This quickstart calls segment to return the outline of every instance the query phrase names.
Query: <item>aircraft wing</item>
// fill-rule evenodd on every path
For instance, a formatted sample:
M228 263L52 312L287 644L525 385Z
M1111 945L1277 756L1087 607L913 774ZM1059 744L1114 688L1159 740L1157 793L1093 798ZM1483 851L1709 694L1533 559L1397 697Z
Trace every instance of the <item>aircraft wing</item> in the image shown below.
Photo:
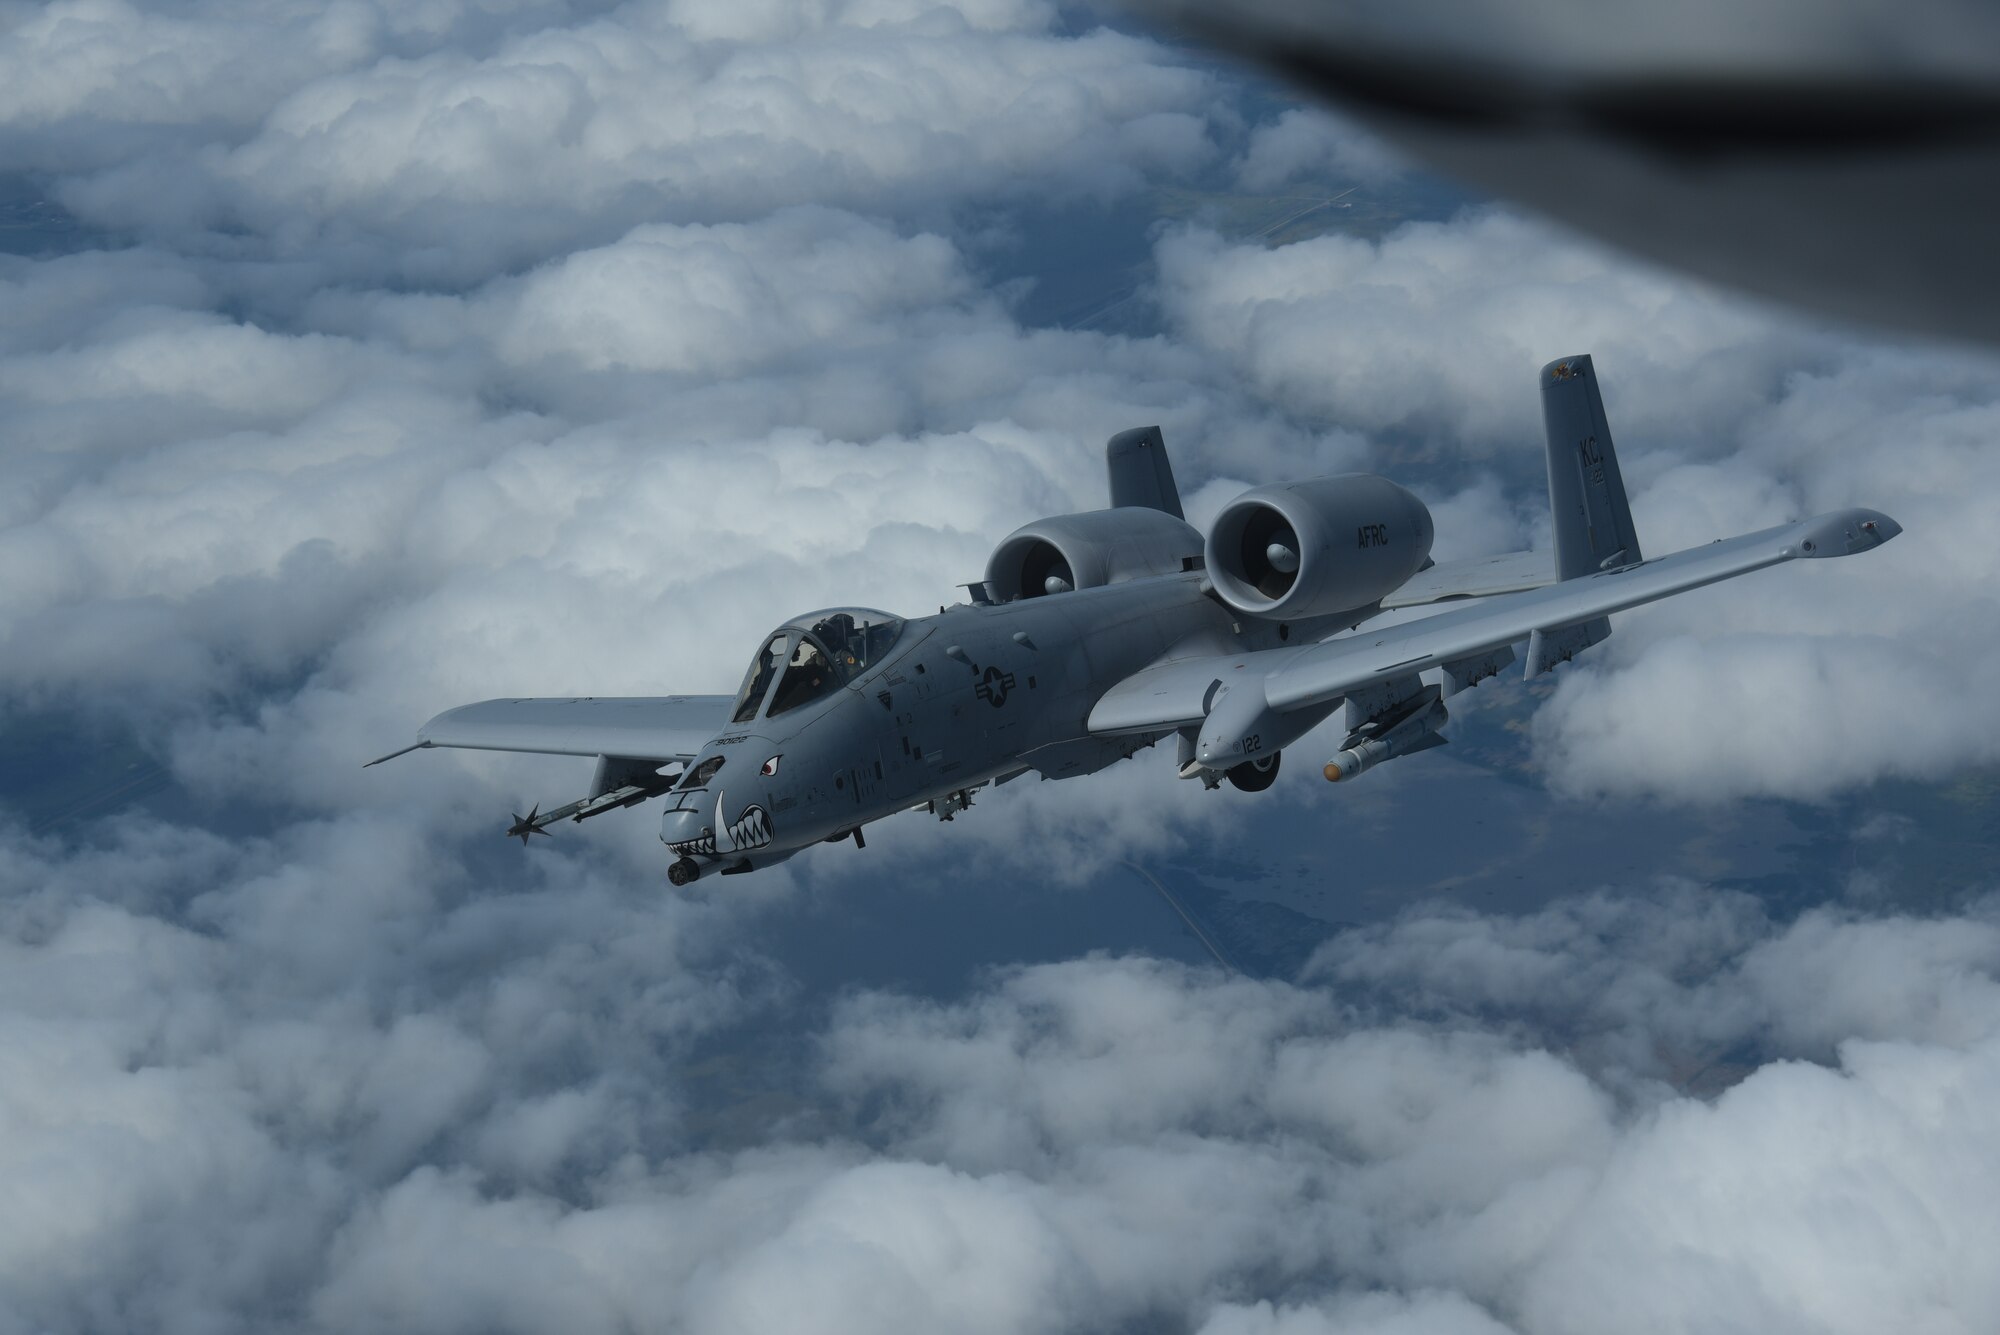
M1481 597L1529 590L1557 582L1555 555L1551 552L1531 550L1439 563L1422 570L1380 603L1385 610L1433 603L1458 598Z
M1284 712L1330 702L1373 685L1435 668L1474 661L1540 632L1555 632L1664 597L1791 560L1846 555L1875 548L1901 531L1893 519L1871 510L1853 508L1523 592L1495 596L1474 604L1376 629L1367 625L1315 644L1169 661L1139 672L1108 691L1091 711L1089 725L1095 733L1157 732L1202 722L1216 682L1233 683L1255 673L1270 706Z
M571 755L607 756L662 761L691 758L726 725L733 696L702 696L493 699L448 710L422 725L414 748L445 747Z

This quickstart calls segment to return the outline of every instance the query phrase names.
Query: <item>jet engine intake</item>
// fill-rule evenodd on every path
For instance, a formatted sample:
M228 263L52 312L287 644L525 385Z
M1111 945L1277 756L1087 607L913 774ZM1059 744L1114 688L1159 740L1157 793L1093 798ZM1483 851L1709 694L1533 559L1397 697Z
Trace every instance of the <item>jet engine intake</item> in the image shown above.
M996 548L985 571L986 594L996 602L1044 596L1190 569L1199 563L1203 543L1199 532L1180 519L1154 509L1132 506L1042 519L1016 530Z
M1427 507L1409 491L1381 477L1353 473L1259 487L1224 506L1205 543L1205 563L1217 595L1234 610L1259 618L1295 620L1368 607L1408 581L1427 560L1435 531Z

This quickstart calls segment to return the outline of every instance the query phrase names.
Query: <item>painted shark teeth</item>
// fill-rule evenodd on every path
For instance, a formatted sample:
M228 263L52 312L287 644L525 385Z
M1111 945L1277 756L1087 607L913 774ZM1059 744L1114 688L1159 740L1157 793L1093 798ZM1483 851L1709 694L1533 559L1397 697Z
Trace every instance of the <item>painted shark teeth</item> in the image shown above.
M727 827L728 851L749 851L764 847L772 842L773 834L769 817L761 806L753 805L744 810L740 817ZM710 830L697 839L667 845L678 856L718 856L722 850L714 833Z
M736 849L752 849L764 847L770 843L773 837L769 819L761 806L753 805L744 811L740 818L729 826L730 840Z

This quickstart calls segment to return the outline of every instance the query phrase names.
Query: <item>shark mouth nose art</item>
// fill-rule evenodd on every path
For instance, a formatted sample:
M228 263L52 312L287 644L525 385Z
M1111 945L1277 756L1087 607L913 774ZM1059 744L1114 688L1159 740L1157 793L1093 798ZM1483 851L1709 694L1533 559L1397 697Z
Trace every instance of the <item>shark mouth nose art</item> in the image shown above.
M737 821L729 825L729 837L734 849L740 851L761 848L772 842L772 829L768 816L761 806L753 804L744 811Z
M727 842L718 839L712 829L705 827L699 836L689 840L673 842L668 845L671 851L680 856L716 856L727 853L753 851L769 845L773 838L773 829L768 815L761 805L753 804L744 809L736 821L730 823L726 828Z
M681 856L695 856L714 855L716 851L716 843L712 831L704 830L703 834L695 839L670 843L668 846L671 852Z

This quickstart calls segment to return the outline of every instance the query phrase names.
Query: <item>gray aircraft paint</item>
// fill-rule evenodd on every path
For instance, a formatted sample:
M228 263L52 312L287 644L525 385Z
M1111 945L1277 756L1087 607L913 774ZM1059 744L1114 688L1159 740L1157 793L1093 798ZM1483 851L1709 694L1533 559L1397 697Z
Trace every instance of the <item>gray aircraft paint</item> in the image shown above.
M671 880L771 866L818 842L855 837L869 821L917 808L951 820L979 789L1032 773L1058 781L1091 773L1170 737L1182 776L1258 790L1274 781L1281 752L1344 706L1347 733L1323 769L1334 781L1445 743L1446 699L1506 668L1526 641L1526 676L1545 671L1606 638L1610 613L1786 561L1869 551L1901 530L1875 510L1846 510L1648 560L1642 558L1590 359L1571 356L1542 368L1555 553L1512 553L1441 565L1428 562L1433 526L1423 502L1389 480L1353 474L1259 487L1227 505L1206 538L1186 523L1158 428L1120 432L1107 447L1113 508L1032 521L999 543L971 602L902 622L893 644L879 645L894 617L864 609L832 609L781 626L785 653L740 712L736 696L492 700L448 711L426 723L410 750L437 746L599 756L590 794L545 814L537 808L507 831L526 840L546 826L665 797L661 837L675 855ZM800 695L772 714L798 670Z

